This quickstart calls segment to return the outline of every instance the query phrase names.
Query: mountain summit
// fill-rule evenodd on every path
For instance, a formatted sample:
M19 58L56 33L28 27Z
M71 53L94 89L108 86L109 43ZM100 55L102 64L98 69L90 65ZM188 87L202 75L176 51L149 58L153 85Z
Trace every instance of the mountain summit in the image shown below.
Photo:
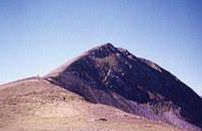
M202 127L202 99L190 88L173 75L156 64L148 60L141 58L135 56L125 49L114 47L112 44L108 43L85 52L42 77L32 77L8 83L0 86L0 130L55 130L94 131L94 130L109 131L113 130L120 131L132 131L137 130L145 131L149 130L174 131L182 130L195 131L201 131Z
M53 84L64 88L80 95L90 102L94 103L98 103L115 107L129 113L140 115L152 120L159 120L178 127L190 130L200 130L202 127L202 100L193 90L167 71L151 61L141 58L136 57L126 50L121 48L115 48L112 44L108 43L101 46L96 47L84 53L78 57L56 69L44 77L47 80Z

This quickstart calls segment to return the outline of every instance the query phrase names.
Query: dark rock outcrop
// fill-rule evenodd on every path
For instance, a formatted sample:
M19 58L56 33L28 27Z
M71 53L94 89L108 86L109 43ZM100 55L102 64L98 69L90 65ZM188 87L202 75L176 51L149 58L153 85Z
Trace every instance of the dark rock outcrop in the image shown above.
M50 73L45 78L53 83L61 86L82 96L86 99L91 102L104 104L116 107L127 112L137 114L153 120L161 120L170 124L190 130L200 130L202 127L202 99L190 88L170 73L149 60L136 57L126 50L119 48L115 48L112 44L108 43L92 49L86 52L82 55L68 63L67 63Z

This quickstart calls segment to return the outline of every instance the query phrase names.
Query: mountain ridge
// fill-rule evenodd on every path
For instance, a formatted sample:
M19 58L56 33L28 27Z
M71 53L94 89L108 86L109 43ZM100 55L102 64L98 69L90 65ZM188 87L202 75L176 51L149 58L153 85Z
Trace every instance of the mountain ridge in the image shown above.
M202 117L200 114L200 108L202 111L202 100L194 91L169 72L157 65L157 64L145 59L136 57L125 49L115 47L110 43L108 43L94 48L84 53L69 64L63 65L61 71L53 74L48 74L45 78L55 84L57 84L64 88L72 91L81 95L88 100L92 102L105 104L116 107L125 111L140 115L150 119L161 120L179 127L187 126L188 129L194 127L193 124L202 128ZM115 97L119 97L125 100L117 102ZM107 95L109 101L102 98L103 94ZM135 109L134 102L139 110ZM193 109L193 107L197 107L198 109ZM169 115L165 113L172 113Z
M137 57L125 49L114 47L111 43L107 43L96 47L85 52L55 69L43 77L31 77L0 85L0 128L22 129L41 129L48 129L46 125L56 129L57 126L63 129L82 129L89 130L92 126L95 130L104 128L101 126L105 121L106 130L114 129L117 130L119 129L113 126L114 122L120 126L120 130L124 129L126 124L128 130L146 130L147 127L144 123L147 118L150 125L149 129L158 129L158 125L162 130L187 130L200 131L202 128L202 115L200 112L202 109L202 98L189 87L171 73L152 61L143 58ZM33 127L39 122L40 127ZM74 124L68 121L74 121L79 125ZM143 122L140 127L137 121ZM44 121L47 124L43 125ZM121 120L116 121L117 118ZM157 123L157 125L152 124Z

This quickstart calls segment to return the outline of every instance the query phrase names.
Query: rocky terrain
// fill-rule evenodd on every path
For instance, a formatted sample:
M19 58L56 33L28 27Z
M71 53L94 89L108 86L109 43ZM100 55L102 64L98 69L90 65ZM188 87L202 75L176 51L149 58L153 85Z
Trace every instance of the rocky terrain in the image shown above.
M85 52L78 57L66 63L60 67L54 70L42 78L36 77L13 82L0 86L0 128L7 130L18 130L22 129L29 130L41 130L45 129L56 130L160 130L201 130L202 126L202 99L193 90L167 71L151 61L141 58L136 57L125 49L114 47L112 44L108 43L101 46L97 47Z

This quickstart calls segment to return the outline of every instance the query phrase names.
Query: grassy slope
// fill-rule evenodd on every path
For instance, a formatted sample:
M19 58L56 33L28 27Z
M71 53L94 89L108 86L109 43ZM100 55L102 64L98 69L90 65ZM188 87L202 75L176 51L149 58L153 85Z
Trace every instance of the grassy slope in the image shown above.
M102 105L98 104L93 104L86 101L81 97L73 93L56 86L49 83L45 80L40 78L33 78L26 80L20 81L0 86L0 130L89 130L118 130L122 131L127 130L163 130L161 131L180 130L169 125L159 122L153 122L141 117L129 114L109 106Z

